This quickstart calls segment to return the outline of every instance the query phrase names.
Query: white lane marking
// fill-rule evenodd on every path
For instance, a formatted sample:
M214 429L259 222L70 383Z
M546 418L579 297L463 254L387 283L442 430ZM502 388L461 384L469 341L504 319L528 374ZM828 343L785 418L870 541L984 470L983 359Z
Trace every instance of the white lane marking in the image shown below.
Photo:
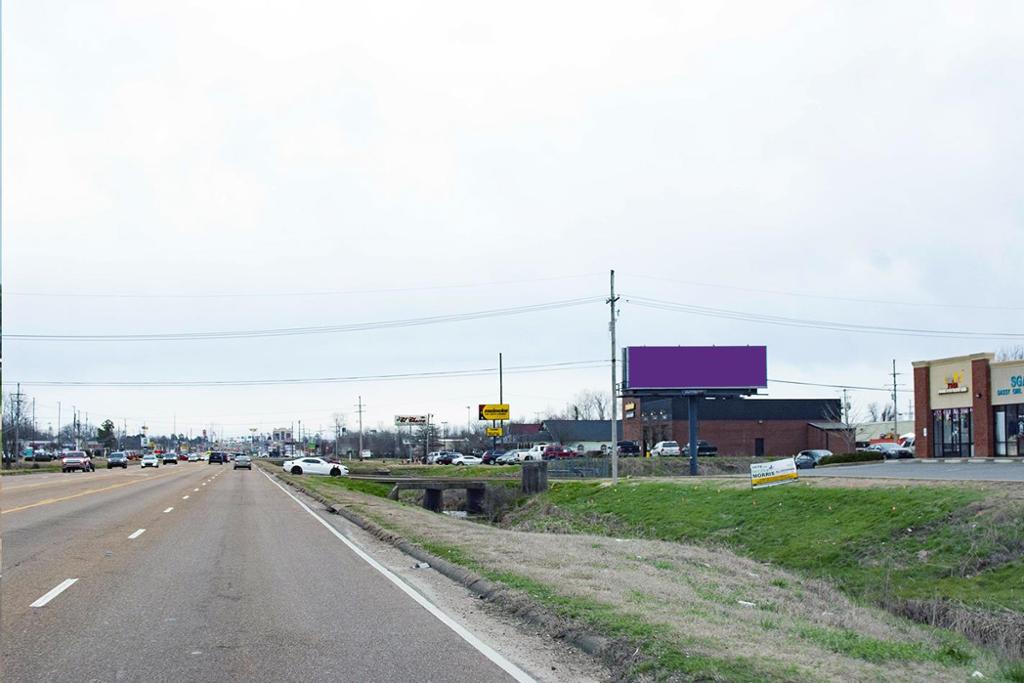
M174 507L169 507L163 511L164 513L168 513L174 510Z
M44 606L65 590L78 581L78 578L70 578L65 580L31 604L30 607L36 608Z
M199 492L200 490L199 488L195 488L194 491L195 492Z
M137 538L143 534L146 530L145 528L140 528L128 536L128 540L133 540Z
M204 482L203 481L202 486L206 486L206 482Z
M280 484L272 479L267 473L263 472L264 476L291 498L304 510L347 546L358 556L379 572L436 618L448 627L475 649L515 679L523 683L536 683L535 680L492 648L480 640L472 633L441 610L393 573L378 562L335 528Z
M182 497L182 500L186 500L189 499L190 496L188 495L186 495Z

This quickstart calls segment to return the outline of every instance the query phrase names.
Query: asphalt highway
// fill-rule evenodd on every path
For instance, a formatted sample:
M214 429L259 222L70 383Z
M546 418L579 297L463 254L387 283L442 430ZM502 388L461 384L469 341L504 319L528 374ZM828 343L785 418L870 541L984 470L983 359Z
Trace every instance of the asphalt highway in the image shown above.
M501 657L445 623L417 593L414 597L338 538L338 534L257 469L250 471L203 463L185 463L143 471L138 469L9 477L2 481L3 544L0 625L3 681L506 681L525 676Z

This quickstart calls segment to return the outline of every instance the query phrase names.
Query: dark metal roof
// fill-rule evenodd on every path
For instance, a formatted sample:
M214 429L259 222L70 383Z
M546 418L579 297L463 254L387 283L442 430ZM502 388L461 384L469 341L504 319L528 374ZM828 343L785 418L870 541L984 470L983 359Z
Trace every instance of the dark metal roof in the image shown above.
M831 422L841 415L841 403L839 399L769 399L734 398L730 399L701 399L698 409L699 420L798 420L820 422ZM664 412L667 419L680 420L687 420L687 399L680 398L642 400L640 407L644 416L654 415Z
M572 442L595 442L610 441L611 425L611 420L545 420L542 424L544 430L555 440L563 443ZM620 420L617 424L617 440L622 440L622 423Z

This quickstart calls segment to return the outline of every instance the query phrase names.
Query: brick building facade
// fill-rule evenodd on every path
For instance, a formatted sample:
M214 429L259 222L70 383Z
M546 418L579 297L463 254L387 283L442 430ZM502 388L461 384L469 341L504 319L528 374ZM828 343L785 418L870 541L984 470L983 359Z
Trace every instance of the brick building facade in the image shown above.
M914 375L916 458L1024 456L1024 360L996 362L991 352L913 363Z
M803 450L821 448L837 453L853 451L855 447L854 431L840 421L841 405L839 399L768 399L746 398L716 399L706 398L701 401L698 410L699 438L718 447L720 454L743 456L768 455L788 456ZM623 401L623 417L624 439L638 441L645 452L659 441L674 440L684 445L689 440L687 400L678 398L641 399L626 397Z

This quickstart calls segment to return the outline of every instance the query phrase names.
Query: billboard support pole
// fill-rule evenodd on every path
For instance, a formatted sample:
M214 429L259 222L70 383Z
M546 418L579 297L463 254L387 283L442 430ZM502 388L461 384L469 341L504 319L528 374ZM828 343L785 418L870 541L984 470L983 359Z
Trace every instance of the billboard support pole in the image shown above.
M698 408L701 395L694 393L688 396L688 420L689 440L690 476L697 476L698 472Z
M618 299L615 295L615 286L614 270L610 270L610 296L607 301L610 306L611 365L611 476L613 485L618 484L617 422L617 392L616 369L616 320L615 307Z

